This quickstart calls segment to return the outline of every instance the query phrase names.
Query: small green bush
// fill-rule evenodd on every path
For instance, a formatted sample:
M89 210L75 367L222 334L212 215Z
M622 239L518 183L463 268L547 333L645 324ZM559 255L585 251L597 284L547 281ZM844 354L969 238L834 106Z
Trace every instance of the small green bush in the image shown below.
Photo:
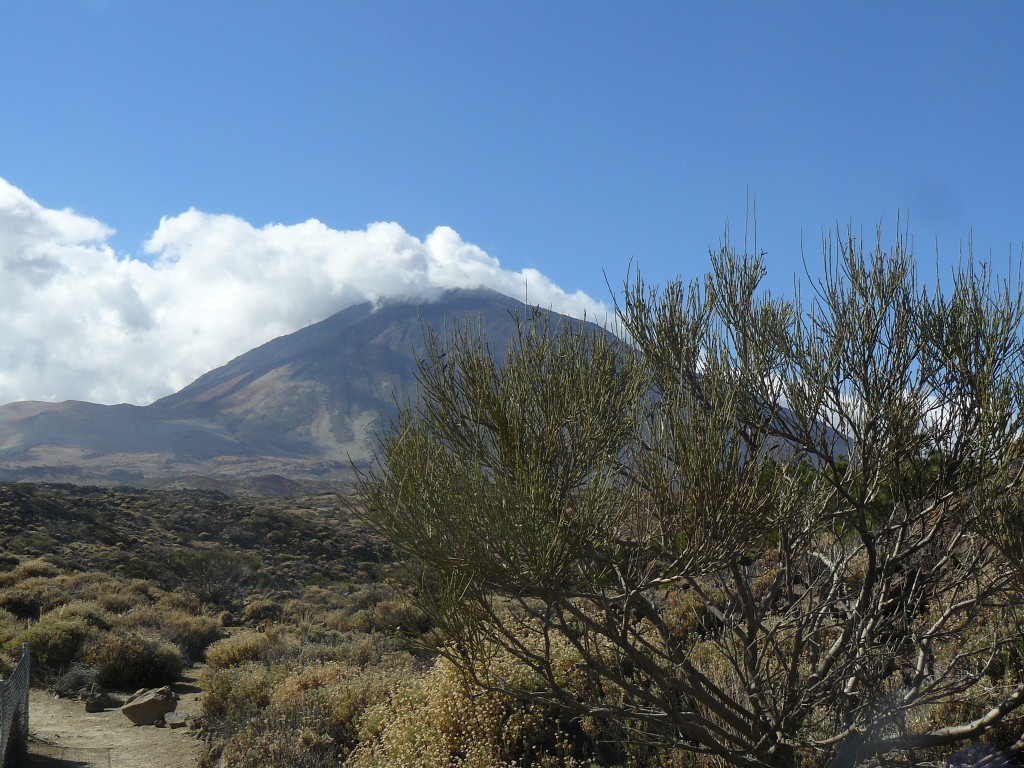
M254 582L261 563L257 555L229 550L216 546L206 550L178 550L170 552L167 559L169 569L180 586L197 597L201 602L216 608L234 610L238 608Z
M55 609L43 615L40 620L45 620L49 617L62 618L80 617L91 626L101 630L109 630L115 621L115 616L108 611L100 604L94 601L75 601Z
M42 614L67 603L71 599L67 589L54 578L39 576L32 576L18 581L12 585L0 590L0 608L24 619L39 619Z
M107 688L126 689L167 685L177 680L186 664L185 657L177 646L157 636L119 629L106 634L87 647L84 656L86 663L95 668L97 683Z
M225 633L219 621L207 616L190 616L186 614L177 614L169 618L162 628L162 633L169 640L178 645L190 660L199 661L203 659L206 649L213 643L225 637Z
M43 559L34 559L21 563L12 570L4 573L0 573L0 587L6 587L33 577L53 577L59 573L59 569L51 563Z
M119 618L117 625L126 630L150 630L178 646L191 661L199 661L210 644L224 637L223 629L217 620L208 616L194 615L183 610L167 606L162 602L155 605L145 605L137 606Z
M97 634L97 630L80 616L61 617L50 613L45 619L31 625L13 639L13 645L28 643L34 660L41 666L54 671L67 666L77 659L86 643Z
M129 593L115 592L101 596L97 600L106 610L116 615L124 614L133 608L141 604L145 604L145 600L135 593Z
M0 609L0 647L8 645L13 638L19 634L24 628L24 621L6 610Z
M276 622L280 621L284 613L284 609L282 605L274 600L266 599L258 599L249 601L244 607L242 616L244 621L248 624L256 624L266 622Z

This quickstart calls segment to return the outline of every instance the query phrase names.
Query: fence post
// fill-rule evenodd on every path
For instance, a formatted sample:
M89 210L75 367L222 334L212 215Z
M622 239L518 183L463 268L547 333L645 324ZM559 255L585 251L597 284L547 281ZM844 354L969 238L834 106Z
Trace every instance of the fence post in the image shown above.
M25 666L21 696L21 709L20 713L21 723L21 733L27 744L29 732L29 694L31 674L31 662L30 649L28 643L23 643L21 647L22 655L22 662Z

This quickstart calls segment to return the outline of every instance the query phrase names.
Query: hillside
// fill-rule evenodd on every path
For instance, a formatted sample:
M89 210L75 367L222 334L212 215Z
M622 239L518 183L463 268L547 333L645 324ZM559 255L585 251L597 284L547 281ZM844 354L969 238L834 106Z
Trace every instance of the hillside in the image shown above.
M191 487L281 495L332 489L351 477L351 465L364 466L372 455L374 430L395 412L395 403L414 395L417 360L422 356L424 327L442 330L472 321L479 324L497 350L503 348L515 330L514 316L526 316L527 306L491 290L451 291L435 302L424 304L359 304L289 335L271 341L206 374L182 390L145 407L126 405L107 406L73 401L61 403L21 402L0 406L0 479L102 485L122 484L145 487Z
M169 564L182 554L218 551L242 553L258 572L259 591L278 596L293 596L308 586L374 575L386 548L351 521L340 508L338 496L327 494L291 500L228 496L211 490L150 490L0 482L0 551L10 564L40 556L60 568L102 572L130 578L150 579L172 589L182 578Z

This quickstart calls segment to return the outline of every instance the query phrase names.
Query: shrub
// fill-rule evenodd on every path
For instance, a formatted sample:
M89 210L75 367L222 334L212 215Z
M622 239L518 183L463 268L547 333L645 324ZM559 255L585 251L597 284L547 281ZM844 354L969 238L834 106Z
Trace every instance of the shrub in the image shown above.
M0 574L0 587L6 587L32 577L53 577L59 573L59 569L51 563L43 559L33 559L20 564L10 571Z
M379 667L362 670L347 664L314 664L286 677L283 665L270 669L250 665L207 673L203 683L209 685L204 703L205 716L235 731L224 739L219 756L221 764L244 768L260 768L269 764L279 768L312 768L320 766L337 766L349 753L356 742L360 717L375 701L386 699L401 679L418 674L413 660L407 655L396 655Z
M20 618L29 619L37 619L44 613L66 603L69 599L68 590L54 579L47 577L33 576L16 582L16 583L0 591L0 608L9 612Z
M234 610L240 605L250 586L255 582L256 572L260 563L256 556L224 549L218 546L207 550L192 550L171 552L168 558L169 568L183 588L197 597L200 601L213 607Z
M115 620L115 616L108 611L100 604L94 601L76 601L59 607L43 615L40 620L44 620L49 617L60 618L67 618L78 617L84 620L91 626L101 630L109 630Z
M407 634L421 635L431 628L432 624L427 614L404 598L393 598L380 601L351 613L344 610L331 611L325 618L326 625L341 631L354 631L366 633L377 632L399 632Z
M276 705L287 707L287 702L293 699L297 699L307 692L349 680L359 674L359 668L349 664L333 662L311 664L283 680L275 689L272 698Z
M70 664L78 658L85 644L97 634L97 630L80 616L63 617L52 615L31 625L14 639L13 644L28 643L34 660L41 666L53 670L62 668Z
M271 764L277 768L333 768L339 764L338 749L333 740L302 724L282 723L252 723L220 745L218 765L230 765L234 768L262 768Z
M763 290L764 254L737 252L725 238L705 278L654 290L637 277L616 300L618 319L630 342L537 312L519 326L501 359L479 324L427 335L417 394L382 434L376 462L359 479L349 509L409 562L420 604L437 623L440 652L478 686L566 708L582 720L603 718L631 737L731 765L918 764L920 747L945 748L1007 730L1019 734L1024 711L1024 686L1005 667L1024 654L1024 400L1024 280L1019 260L1004 280L985 261L964 260L949 281L920 281L905 233L892 245L863 243L851 229L823 238L823 271L809 291L786 297ZM456 691L442 701L420 692L422 716L393 716L376 765L417 765L428 736L460 700ZM505 648L545 681L545 688L525 687L494 671L494 647ZM467 758L455 722L427 765ZM559 679L555 656L562 641L579 654L573 685ZM482 745L497 733L488 726L475 735ZM685 586L692 593L673 597L666 590Z
M170 616L162 628L162 634L170 641L178 645L191 661L200 661L204 656L206 649L214 642L224 638L225 634L220 622L208 616L192 616L183 613Z
M400 679L388 696L370 705L359 720L358 744L347 764L353 768L430 768L441 765L457 768L502 768L509 765L546 765L573 768L596 765L592 742L580 729L557 711L544 706L529 704L498 693L474 690L466 684L457 669L445 660L440 660L428 674ZM525 683L521 669L517 676Z
M256 624L266 622L276 622L280 621L284 613L284 609L282 605L274 600L266 599L258 599L248 602L244 607L242 616L244 621L249 624Z
M202 660L204 652L211 643L224 637L224 632L219 622L212 617L194 615L182 610L158 604L137 606L118 620L118 626L127 630L149 629L178 646L191 661Z
M274 685L286 676L286 670L282 667L272 669L260 664L250 662L227 668L211 668L201 674L200 683L203 690L203 717L214 730L237 730L256 717L269 705Z
M8 645L12 639L24 629L24 622L13 614L0 608L0 647Z
M116 615L120 615L139 605L149 604L149 599L145 594L135 590L124 591L117 589L99 595L94 599L106 610Z
M105 635L89 645L85 651L85 662L95 667L97 683L105 687L119 689L131 689L167 685L177 680L186 663L181 650L175 645L157 636L118 629Z
M79 663L73 663L62 673L54 681L52 688L57 695L66 698L76 697L89 690L98 682L95 668Z
M136 581L127 581L99 573L59 573L44 561L31 561L15 571L29 574L0 590L0 606L23 618L38 618L44 613L75 601L94 602L103 610L113 614L119 614L138 604L152 602L152 586Z
M207 660L211 668L222 668L240 665L249 662L261 662L267 664L272 664L283 659L297 657L301 651L302 645L294 631L283 627L273 627L264 632L246 630L214 643L208 647L206 652Z

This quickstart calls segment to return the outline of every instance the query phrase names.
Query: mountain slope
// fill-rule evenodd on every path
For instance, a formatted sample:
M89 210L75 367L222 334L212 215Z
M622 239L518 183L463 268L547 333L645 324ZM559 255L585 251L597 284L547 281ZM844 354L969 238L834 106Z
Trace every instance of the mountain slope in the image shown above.
M502 350L515 331L514 316L527 317L526 305L490 290L451 291L436 302L418 305L391 303L376 308L368 303L348 308L323 321L263 345L206 374L182 390L145 407L124 405L106 406L71 401L63 403L14 403L0 407L0 478L148 485L175 483L220 487L251 483L262 476L306 482L333 482L350 476L350 460L361 465L371 456L373 430L394 412L395 403L414 395L416 364L423 351L423 327L442 329L474 318L496 350ZM271 484L279 489L289 484L279 479Z

